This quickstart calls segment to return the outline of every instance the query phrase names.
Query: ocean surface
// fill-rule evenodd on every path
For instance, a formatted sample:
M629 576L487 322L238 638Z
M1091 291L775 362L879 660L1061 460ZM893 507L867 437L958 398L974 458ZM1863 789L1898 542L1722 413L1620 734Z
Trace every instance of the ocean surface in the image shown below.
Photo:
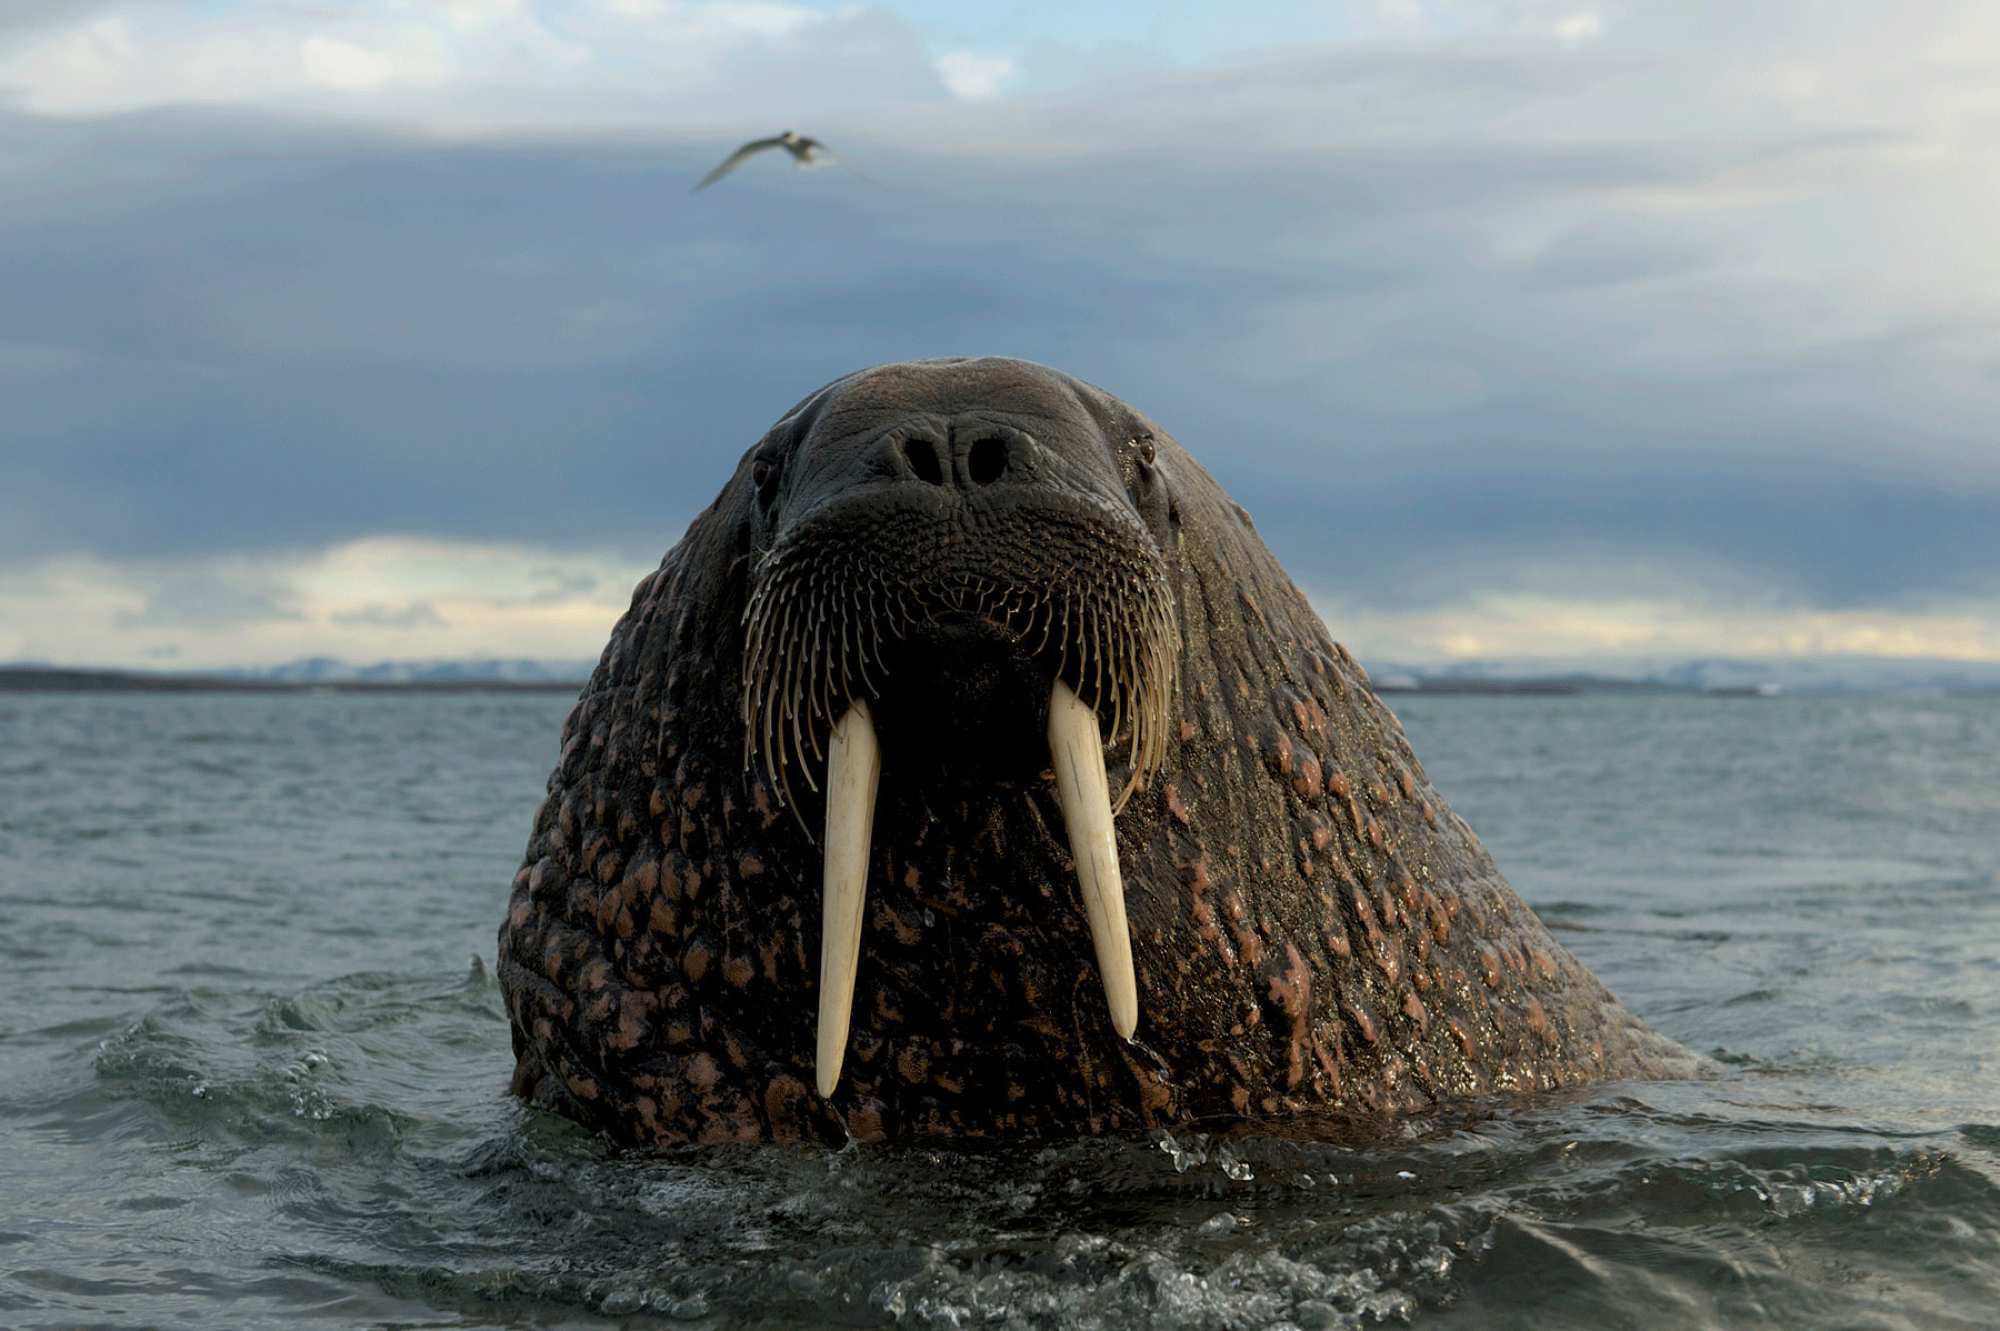
M1142 1136L967 1150L773 1148L630 1155L510 1099L508 1034L491 968L495 931L569 701L558 695L15 696L0 696L0 1327L510 1326L1325 1327L1990 1327L2000 1324L2000 701L1657 697L1391 697L1428 772L1566 944L1651 1023L1722 1065L1709 1081L1616 1086L1387 1124L1362 1138Z

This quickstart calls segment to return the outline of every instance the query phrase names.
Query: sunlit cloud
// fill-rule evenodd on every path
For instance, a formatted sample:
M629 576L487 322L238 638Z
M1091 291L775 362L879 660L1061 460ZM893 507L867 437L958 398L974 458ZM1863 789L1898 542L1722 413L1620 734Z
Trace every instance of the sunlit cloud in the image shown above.
M187 669L268 666L318 656L355 662L473 659L585 660L595 657L648 565L611 556L546 550L523 545L377 537L294 555L232 556L176 561L56 560L0 572L0 661Z
M1365 659L1434 667L1469 661L1558 661L1611 664L1623 660L1669 660L1719 656L1770 659L1838 656L1979 662L2000 661L2000 603L1956 605L1918 612L1877 608L1829 610L1637 598L1579 599L1526 592L1474 594L1450 603L1418 609L1386 610L1321 599L1314 604L1335 637Z
M0 47L0 88L28 111L61 116L100 115L168 105L256 105L342 116L384 117L447 126L656 122L665 114L702 116L758 104L781 107L822 98L830 81L810 71L817 58L833 82L871 68L877 75L906 71L913 59L878 30L899 22L885 12L739 0L578 0L538 7L521 0L454 0L450 3L362 0L340 5L297 5L274 0L250 0L223 13L140 0L116 0L65 23L41 23ZM760 63L779 79L758 81L759 98L745 94L742 77ZM976 83L986 73L974 66L962 72Z
M1596 10L1582 10L1564 17L1556 22L1553 28L1554 35L1563 42L1574 44L1599 36L1603 30L1602 16Z
M970 101L991 99L999 95L1001 82L1015 71L1015 63L1009 58L984 56L965 51L952 51L941 56L937 62L939 74L947 89L956 97Z
M354 662L476 659L585 660L596 655L650 562L509 544L383 537L346 542L318 552L166 561L53 560L0 573L0 661L187 669L270 666L316 656ZM1312 602L1335 638L1366 660L1437 668L1470 661L1559 661L1584 666L1721 656L1763 659L1837 657L1979 662L2000 661L2000 601L1962 600L1919 608L1859 607L1835 610L1783 605L1768 598L1737 600L1687 589L1633 593L1477 592L1417 608L1387 608L1320 594Z

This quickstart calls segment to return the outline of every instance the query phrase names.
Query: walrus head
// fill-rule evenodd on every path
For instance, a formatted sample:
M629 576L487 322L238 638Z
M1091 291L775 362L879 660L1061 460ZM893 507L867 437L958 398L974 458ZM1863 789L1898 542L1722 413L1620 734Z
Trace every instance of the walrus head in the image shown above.
M1152 433L1098 411L1054 377L1022 365L1004 379L985 368L979 397L966 399L955 376L935 365L861 375L840 384L837 403L814 401L797 428L777 430L753 455L756 563L746 612L743 707L746 747L790 798L794 768L826 802L817 1089L830 1094L843 1056L855 976L882 739L903 780L1001 788L1053 770L1115 1030L1129 1038L1137 1025L1137 994L1113 834L1114 817L1138 782L1163 761L1179 646L1169 565L1173 508ZM1101 749L1123 739L1128 773L1117 798L1110 797Z
M837 380L786 413L640 587L573 713L501 934L500 975L514 1029L517 1091L630 1141L1074 1132L1316 1108L1388 1110L1456 1095L1678 1069L1682 1052L1631 1017L1540 925L1424 777L1398 726L1221 489L1165 431L1103 391L1026 362L993 359L884 366Z

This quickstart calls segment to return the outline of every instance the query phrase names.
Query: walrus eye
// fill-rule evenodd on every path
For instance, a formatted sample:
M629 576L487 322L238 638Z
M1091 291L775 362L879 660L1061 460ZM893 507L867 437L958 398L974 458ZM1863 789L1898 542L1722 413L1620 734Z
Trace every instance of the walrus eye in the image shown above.
M1155 442L1152 436L1146 435L1133 441L1137 449L1139 459L1142 464L1150 465L1154 462L1156 453Z
M760 458L753 463L752 474L753 485L758 489L761 498L768 502L773 497L778 473L778 466L769 460Z

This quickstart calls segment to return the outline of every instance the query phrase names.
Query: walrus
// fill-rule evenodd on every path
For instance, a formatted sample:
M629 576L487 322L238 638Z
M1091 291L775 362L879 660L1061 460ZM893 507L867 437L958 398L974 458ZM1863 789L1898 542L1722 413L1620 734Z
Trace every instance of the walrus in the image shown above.
M784 414L636 591L572 713L500 932L498 972L513 1030L514 1092L629 1144L1043 1136L1275 1118L1316 1110L1380 1114L1506 1091L1683 1074L1691 1056L1631 1014L1546 930L1426 777L1396 721L1225 492L1167 432L1109 393L1033 363L989 357L891 364L835 379Z

